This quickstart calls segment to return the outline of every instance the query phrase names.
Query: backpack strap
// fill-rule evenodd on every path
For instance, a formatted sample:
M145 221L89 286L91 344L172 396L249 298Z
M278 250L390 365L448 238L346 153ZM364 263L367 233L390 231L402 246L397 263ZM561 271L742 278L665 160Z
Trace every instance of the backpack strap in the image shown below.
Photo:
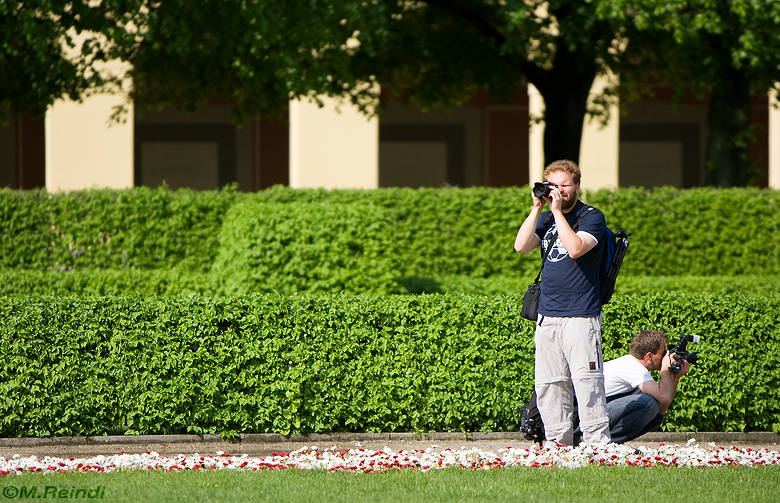
M594 209L594 207L586 204L586 208L580 213L580 215L572 228L576 233L584 218L587 214L590 211Z

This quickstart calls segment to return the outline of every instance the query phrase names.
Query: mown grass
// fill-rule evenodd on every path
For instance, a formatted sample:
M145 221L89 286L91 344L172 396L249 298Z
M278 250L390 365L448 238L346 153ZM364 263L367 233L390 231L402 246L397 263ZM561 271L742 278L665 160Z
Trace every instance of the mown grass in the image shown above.
M705 501L709 503L726 502L765 502L780 501L780 467L729 467L710 469L680 468L591 467L580 469L542 469L508 468L489 471L469 471L455 468L424 473L410 470L377 474L287 470L272 472L201 471L191 472L138 471L103 474L70 473L66 474L7 476L0 479L0 490L10 487L36 487L39 495L49 486L67 490L103 487L103 501L129 502L144 501L198 501L241 502L250 501L297 502L402 502L406 501L447 502L477 501L482 502L520 501L525 502L660 502Z

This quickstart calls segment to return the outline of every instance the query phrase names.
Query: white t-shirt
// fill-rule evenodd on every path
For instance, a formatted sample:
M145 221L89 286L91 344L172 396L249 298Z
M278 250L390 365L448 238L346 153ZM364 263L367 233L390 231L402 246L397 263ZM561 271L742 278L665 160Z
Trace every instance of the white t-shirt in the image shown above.
M643 366L639 360L629 354L606 362L604 364L604 377L606 396L608 397L614 395L633 391L642 383L653 380L649 371Z

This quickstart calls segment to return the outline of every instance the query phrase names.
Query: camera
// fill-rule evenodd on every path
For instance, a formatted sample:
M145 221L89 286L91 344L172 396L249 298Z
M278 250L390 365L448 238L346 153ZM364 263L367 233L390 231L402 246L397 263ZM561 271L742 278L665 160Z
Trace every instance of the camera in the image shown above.
M689 342L700 343L700 336L696 335L687 334L681 336L677 345L669 348L672 359L670 367L670 371L675 374L680 372L681 368L681 361L686 360L691 364L695 364L698 359L698 352L692 352L690 353L685 350Z
M533 193L537 198L541 199L549 196L551 192L552 187L558 187L558 185L550 182L535 182L533 189Z

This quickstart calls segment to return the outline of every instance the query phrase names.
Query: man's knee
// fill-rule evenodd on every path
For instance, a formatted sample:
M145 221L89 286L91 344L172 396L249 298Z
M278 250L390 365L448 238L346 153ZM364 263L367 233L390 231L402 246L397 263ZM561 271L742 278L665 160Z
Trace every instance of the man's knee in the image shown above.
M637 397L635 403L637 408L646 411L647 415L652 415L654 418L659 412L659 402L655 398L648 394L642 394Z

